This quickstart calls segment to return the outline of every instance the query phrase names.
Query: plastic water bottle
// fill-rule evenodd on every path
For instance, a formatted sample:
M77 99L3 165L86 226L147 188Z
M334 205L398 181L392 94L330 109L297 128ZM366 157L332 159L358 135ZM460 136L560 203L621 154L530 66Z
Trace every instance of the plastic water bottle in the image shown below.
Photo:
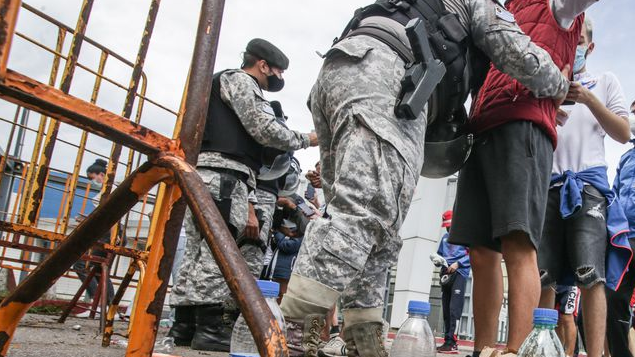
M436 357L436 349L435 340L427 319L430 312L430 306L428 302L418 301L409 301L408 308L408 319L402 324L392 345L390 353L390 357Z
M558 313L556 310L539 308L534 310L533 322L534 326L533 330L521 346L519 350L518 357L565 357L564 349L560 341L555 332L555 328L558 321Z
M230 348L231 356L259 356L258 350L248 326L242 314L238 318L235 324L232 332ZM279 284L273 281L259 280L258 279L257 284L266 300L268 306L276 319L280 328L286 336L284 317L276 300L279 294Z

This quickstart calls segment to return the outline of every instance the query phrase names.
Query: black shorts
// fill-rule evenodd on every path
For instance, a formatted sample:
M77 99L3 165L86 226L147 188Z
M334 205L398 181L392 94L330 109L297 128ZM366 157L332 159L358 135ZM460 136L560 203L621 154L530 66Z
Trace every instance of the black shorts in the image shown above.
M553 188L549 192L543 236L538 253L538 262L543 286L552 286L556 283L570 285L576 284L582 287L590 287L596 284L605 282L605 260L607 245L607 235L606 218L607 200L598 190L591 186L587 185L583 188L583 199L582 208L571 217L566 220L562 219L559 209L560 205L560 187Z
M497 251L501 250L500 237L515 231L526 232L536 249L542 235L548 191L550 182L553 154L553 145L548 137L539 127L528 121L516 121L495 128L481 136L474 146L471 156L459 174L457 192L449 243L467 246L484 246Z

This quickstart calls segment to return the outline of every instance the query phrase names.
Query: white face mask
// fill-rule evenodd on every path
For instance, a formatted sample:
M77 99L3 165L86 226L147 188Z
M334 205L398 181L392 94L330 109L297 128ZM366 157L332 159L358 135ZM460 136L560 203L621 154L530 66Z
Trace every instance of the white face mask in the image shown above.
M629 115L629 119L630 129L632 134L635 135L635 114L630 113L632 114Z
M90 181L91 186L98 189L101 189L102 185L103 184L95 179L94 179Z

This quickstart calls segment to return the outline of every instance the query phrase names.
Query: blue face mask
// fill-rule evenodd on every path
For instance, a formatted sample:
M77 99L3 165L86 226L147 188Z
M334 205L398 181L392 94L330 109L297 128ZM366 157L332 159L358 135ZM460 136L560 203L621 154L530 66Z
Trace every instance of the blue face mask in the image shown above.
M575 59L573 67L573 71L575 75L576 74L578 73L585 67L586 63L586 55L588 51L588 46L578 45L576 51Z

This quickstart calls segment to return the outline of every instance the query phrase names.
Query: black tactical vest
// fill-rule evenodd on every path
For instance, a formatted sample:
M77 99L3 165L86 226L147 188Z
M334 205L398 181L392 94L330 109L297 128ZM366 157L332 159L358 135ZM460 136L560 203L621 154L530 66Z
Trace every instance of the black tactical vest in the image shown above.
M201 152L217 152L228 158L232 159L244 164L253 170L258 173L262 165L263 146L256 141L246 130L235 112L221 99L220 92L220 77L226 71L222 71L213 75L212 89L206 123L204 131Z
M489 63L488 59L477 49L473 46L467 33L460 23L457 15L446 10L442 0L379 0L372 4L357 11L340 38L361 35L371 36L383 42L400 55L407 65L413 61L413 54L393 35L376 27L360 26L361 20L374 16L379 16L389 18L405 26L412 18L420 18L425 22L430 45L435 57L443 62L446 68L446 74L436 87L428 102L428 127L426 135L427 140L436 141L448 140L455 137L467 119L464 104L470 92L475 93L481 85Z

